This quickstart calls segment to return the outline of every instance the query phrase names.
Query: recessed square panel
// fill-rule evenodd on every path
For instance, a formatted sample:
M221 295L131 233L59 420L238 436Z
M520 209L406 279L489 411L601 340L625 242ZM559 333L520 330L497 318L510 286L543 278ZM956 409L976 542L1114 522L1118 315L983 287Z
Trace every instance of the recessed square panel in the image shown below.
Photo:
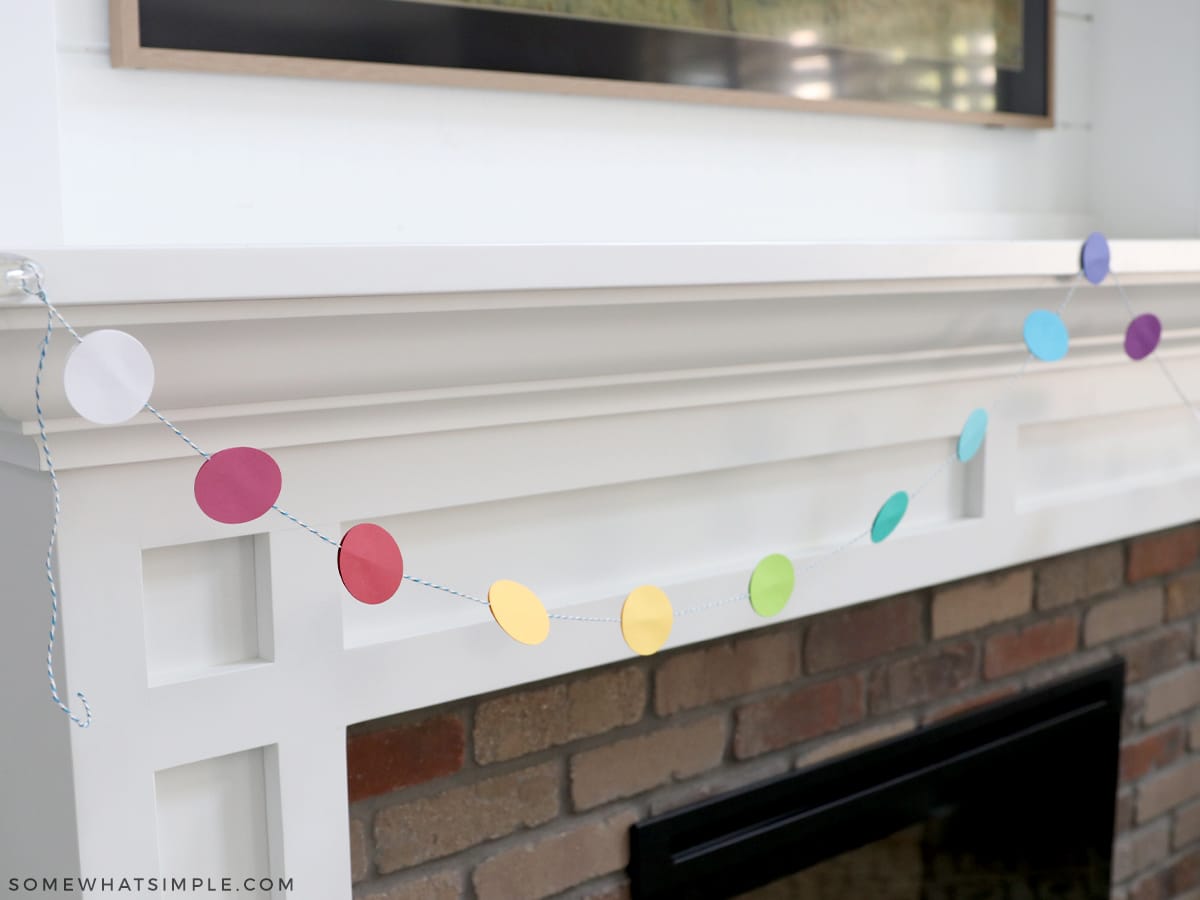
M213 673L231 665L270 658L259 638L265 617L260 615L260 593L266 593L265 579L260 577L266 566L266 543L251 536L150 549L143 551L143 575L148 677L151 684L172 682Z
M165 877L199 877L231 880L236 890L248 878L260 879L271 875L268 800L275 793L269 790L267 765L275 760L273 748L254 749L158 771L155 778L160 874Z

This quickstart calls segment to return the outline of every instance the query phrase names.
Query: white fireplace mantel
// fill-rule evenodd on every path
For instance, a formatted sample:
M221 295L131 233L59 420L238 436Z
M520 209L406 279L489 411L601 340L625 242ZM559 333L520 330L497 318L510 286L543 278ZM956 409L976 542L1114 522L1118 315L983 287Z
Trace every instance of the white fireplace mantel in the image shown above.
M332 535L363 519L385 524L399 540L409 573L483 596L492 580L511 577L534 587L552 611L614 617L627 590L658 583L681 609L738 594L761 556L784 551L799 566L864 529L890 492L914 488L947 457L967 413L982 405L991 415L985 452L930 481L891 540L859 544L802 576L782 618L797 617L1195 519L1200 490L1200 432L1153 362L1130 363L1120 348L1126 314L1114 288L1079 285L1065 316L1074 340L1066 361L1022 369L1021 321L1032 308L1058 308L1079 264L1075 241L1000 244L24 249L44 266L51 296L78 330L119 326L143 340L157 363L155 405L209 451L245 444L270 450L284 470L283 506ZM62 394L61 371L69 340L59 331L48 365L46 415L63 486L61 684L87 692L97 714L92 729L74 729L48 701L44 672L45 592L41 566L51 501L38 454L31 390L44 313L32 302L0 297L0 495L5 498L0 556L9 589L0 647L7 727L0 782L31 819L0 839L0 861L38 872L143 873L233 859L263 829L261 869L295 878L294 898L349 897L344 730L347 724L630 657L616 625L555 621L546 644L529 649L506 638L483 607L409 584L380 608L357 605L338 583L333 551L277 515L239 527L207 521L190 498L198 457L147 414L121 427L97 428L74 417ZM1200 241L1113 241L1113 263L1138 310L1157 312L1166 328L1162 351L1185 392L1200 397ZM246 783L254 802L251 819L178 833L189 786ZM769 625L741 602L677 619L670 647ZM78 854L64 863L62 833L74 834Z
M870 283L904 291L924 290L927 284L964 279L977 283L991 279L1022 281L1070 276L1078 266L1079 242L1065 240L845 243L441 245L339 246L294 246L6 248L38 260L52 273L51 284L60 305L252 298L329 297L643 287L768 284L808 285ZM1139 277L1196 272L1200 267L1200 240L1114 240L1111 248L1124 276Z

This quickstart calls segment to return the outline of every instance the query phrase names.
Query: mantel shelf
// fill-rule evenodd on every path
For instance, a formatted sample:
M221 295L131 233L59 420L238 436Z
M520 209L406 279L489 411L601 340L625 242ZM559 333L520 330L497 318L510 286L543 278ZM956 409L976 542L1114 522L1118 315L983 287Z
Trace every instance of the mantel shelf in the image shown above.
M894 243L793 243L314 246L265 246L162 248L102 247L44 249L10 248L38 261L46 269L48 285L58 305L264 298L359 296L738 284L839 285L843 291L859 283L884 292L918 290L936 281L985 283L989 286L1046 286L1078 271L1080 241L1029 241ZM1200 240L1115 240L1111 242L1114 269L1134 282L1177 280L1180 275L1200 273Z

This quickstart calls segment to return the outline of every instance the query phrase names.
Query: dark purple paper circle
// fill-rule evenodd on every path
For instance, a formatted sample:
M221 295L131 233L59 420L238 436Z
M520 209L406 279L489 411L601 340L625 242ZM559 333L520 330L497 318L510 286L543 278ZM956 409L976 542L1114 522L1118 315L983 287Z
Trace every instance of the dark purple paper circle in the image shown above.
M1124 346L1127 355L1134 360L1141 360L1153 353L1157 346L1161 337L1162 327L1160 320L1153 314L1147 313L1138 316L1131 321L1126 332Z
M1081 254L1081 261L1082 269L1086 279L1094 285L1100 284L1108 276L1110 265L1110 252L1108 242L1103 234L1097 232L1091 234L1084 242Z
M224 449L212 455L200 468L195 478L194 489L196 501L205 514L216 521L228 524L240 524L254 520L272 508L280 495L282 479L279 467L270 455L260 450L246 447Z

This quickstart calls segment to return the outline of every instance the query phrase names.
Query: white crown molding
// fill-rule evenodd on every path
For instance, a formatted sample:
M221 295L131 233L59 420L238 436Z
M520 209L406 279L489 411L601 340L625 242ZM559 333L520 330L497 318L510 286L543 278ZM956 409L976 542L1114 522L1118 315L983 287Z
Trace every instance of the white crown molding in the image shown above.
M1031 258L1004 279L929 278L781 284L743 284L264 299L260 298L96 304L64 307L77 328L121 327L141 338L155 359L158 380L152 402L209 450L248 443L268 449L788 398L849 394L1002 376L1017 369L1024 355L1018 338L1024 314L1036 306L1056 307L1073 281L1078 287L1069 315L1074 349L1061 368L1105 366L1119 360L1123 309L1111 288L1096 289L1068 276L1027 274L1063 249L1053 242L1035 245ZM120 427L95 426L73 415L62 392L61 369L71 339L59 328L48 360L43 404L60 469L174 458L192 454L147 412ZM0 305L0 459L30 467L38 464L31 383L45 317L40 307ZM1125 276L1141 303L1152 303L1168 323L1168 352L1183 358L1200 352L1200 316L1189 296L1200 274L1146 271ZM1133 242L1146 245L1140 258L1180 263L1177 242ZM992 255L992 272L1014 250L1010 245L984 245ZM884 248L861 248L867 260Z
M923 282L962 279L972 281L1055 278L1072 275L1078 269L1080 241L1047 241L797 244L477 245L303 246L159 248L103 247L69 248L3 248L35 258L47 272L48 284L60 305L254 298L334 297L615 288L748 284L808 284L860 282ZM1113 240L1111 244L1114 267L1127 276L1200 273L1200 240Z

